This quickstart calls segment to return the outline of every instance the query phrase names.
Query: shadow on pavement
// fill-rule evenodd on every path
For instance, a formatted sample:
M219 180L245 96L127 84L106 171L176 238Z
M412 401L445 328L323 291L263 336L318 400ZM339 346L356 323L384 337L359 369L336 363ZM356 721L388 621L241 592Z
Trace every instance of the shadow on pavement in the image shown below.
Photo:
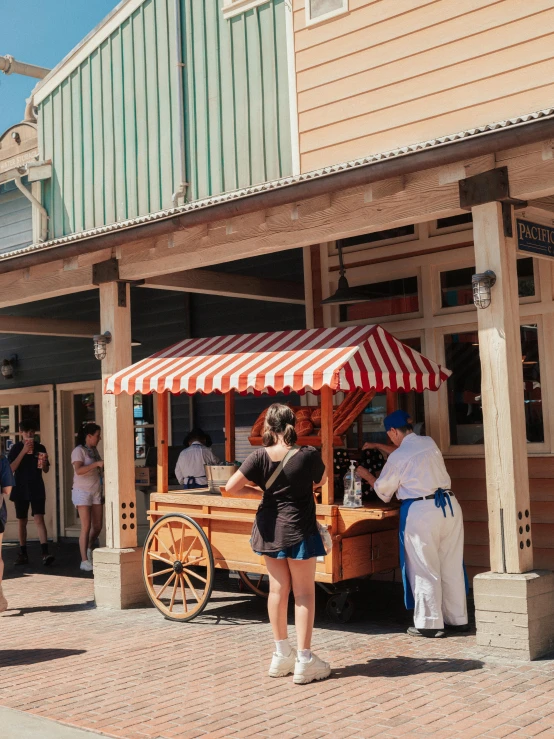
M355 676L376 677L386 677L395 678L405 676L412 676L428 672L443 673L457 673L483 669L484 663L479 660L447 658L414 658L403 656L392 658L385 658L368 660L368 662L349 665L343 668L333 669L331 679L337 679Z
M0 650L0 668L5 667L28 665L44 662L86 653L85 649L69 649L54 648L50 649L16 649Z
M8 610L3 616L3 618L15 618L27 615L28 614L45 612L54 613L64 613L84 611L94 609L96 606L94 601L89 601L82 603L38 606L34 607L12 608L8 608Z
M19 546L13 542L3 543L2 548L2 554L5 564L4 579L18 578L36 574L79 578L84 579L92 579L92 573L81 571L79 567L80 559L78 544L72 542L62 541L49 544L49 552L56 558L51 566L43 566L39 542L32 542L28 544L29 565L15 566L15 561L19 552Z

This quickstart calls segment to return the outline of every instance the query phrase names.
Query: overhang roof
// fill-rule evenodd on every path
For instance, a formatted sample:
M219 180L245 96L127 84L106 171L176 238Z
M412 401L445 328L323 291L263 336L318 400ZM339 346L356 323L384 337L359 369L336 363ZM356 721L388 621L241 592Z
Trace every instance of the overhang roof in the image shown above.
M241 394L268 394L309 391L319 393L324 385L335 391L374 390L411 391L436 390L452 373L398 340L380 325L336 327L225 336L184 340L108 377L105 390L106 394L168 392L176 394L223 393L233 390Z
M30 245L0 257L6 271L24 266L25 257L56 249L55 259L120 245L130 240L136 240L223 218L230 218L265 208L297 201L318 195L428 169L526 144L554 138L554 107L534 112L361 158L325 167L321 169L262 183L238 190L223 193L168 209ZM50 260L43 257L41 264Z

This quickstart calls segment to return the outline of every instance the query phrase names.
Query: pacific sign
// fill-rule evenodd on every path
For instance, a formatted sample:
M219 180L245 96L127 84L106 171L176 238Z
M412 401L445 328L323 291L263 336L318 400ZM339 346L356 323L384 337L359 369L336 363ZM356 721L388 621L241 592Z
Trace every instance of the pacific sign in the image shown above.
M554 258L554 227L517 219L517 247L520 252L532 253L538 256Z

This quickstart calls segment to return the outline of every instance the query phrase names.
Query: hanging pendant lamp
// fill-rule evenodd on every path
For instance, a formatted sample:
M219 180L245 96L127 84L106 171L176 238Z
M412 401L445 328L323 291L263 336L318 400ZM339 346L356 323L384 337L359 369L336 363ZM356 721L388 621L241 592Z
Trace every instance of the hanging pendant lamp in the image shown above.
M356 287L350 287L347 279L345 275L345 270L343 262L342 249L341 241L337 241L337 246L339 258L339 278L336 292L331 296L321 301L321 305L344 304L349 304L369 301L370 297L366 291L362 288Z

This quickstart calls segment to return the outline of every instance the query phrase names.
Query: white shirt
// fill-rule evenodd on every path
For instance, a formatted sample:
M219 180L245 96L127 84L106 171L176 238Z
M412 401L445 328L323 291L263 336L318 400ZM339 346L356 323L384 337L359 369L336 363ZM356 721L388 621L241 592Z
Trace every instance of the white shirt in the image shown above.
M73 490L76 490L89 493L99 493L102 491L101 472L99 468L95 468L83 475L78 475L76 471L74 473L73 486ZM78 446L72 451L71 460L72 464L79 461L83 463L83 466L88 466L92 464L96 461L89 453L87 449L83 446Z
M414 498L424 497L435 493L438 488L450 489L451 480L446 470L442 455L432 438L411 433L404 437L399 447L390 454L387 461L373 487L380 498L385 502L389 502L395 493L400 500Z
M179 483L184 484L187 482L189 477L194 477L198 485L207 485L207 480L204 465L216 465L220 464L220 460L215 456L211 450L203 445L199 442L195 441L187 448L180 453L175 470L175 474Z

